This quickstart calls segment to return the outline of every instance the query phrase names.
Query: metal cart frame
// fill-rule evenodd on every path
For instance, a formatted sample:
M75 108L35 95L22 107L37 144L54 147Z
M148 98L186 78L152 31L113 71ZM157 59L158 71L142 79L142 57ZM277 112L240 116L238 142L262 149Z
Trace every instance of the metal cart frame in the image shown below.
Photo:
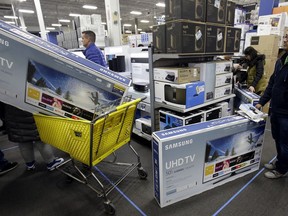
M86 185L97 193L98 197L103 197L105 210L109 214L114 215L116 211L114 205L106 196L118 185L136 168L137 168L140 179L147 179L147 174L141 164L140 157L134 148L130 145L131 136L137 104L144 99L137 99L118 106L112 110L101 115L91 121L83 120L75 120L68 118L40 115L42 114L34 114L34 118L42 141L51 145L69 154L70 158L56 168L70 178L76 180L81 183ZM114 155L114 160L105 162L121 165L128 166L120 178L109 187L105 188L101 181L94 173L94 166L112 154ZM116 162L116 156L115 151L127 143L138 160L134 163L122 163ZM100 190L91 183L95 180L100 187ZM85 167L85 171L76 163L79 162ZM68 170L67 168L68 164L71 164Z

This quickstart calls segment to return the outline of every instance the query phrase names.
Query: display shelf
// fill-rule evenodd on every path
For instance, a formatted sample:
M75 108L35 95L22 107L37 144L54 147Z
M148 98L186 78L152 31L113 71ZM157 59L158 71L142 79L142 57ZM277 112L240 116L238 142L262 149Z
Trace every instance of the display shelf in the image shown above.
M155 102L156 108L161 108L161 107L165 108L179 112L183 113L198 109L206 106L218 103L235 97L236 96L235 94L231 94L231 95L224 97L223 97L213 100L207 102L187 109L181 109L181 108L170 105L165 104L160 102Z
M199 60L197 61L202 61L208 58L212 58L218 55L232 55L235 53L218 53L208 54L190 53L164 53L162 54L153 54L153 60L154 62L159 60L162 59L194 59L192 58Z
M133 126L133 131L132 132L140 137L141 137L149 141L153 140L152 139L152 136L149 135L141 132L137 129L134 127Z

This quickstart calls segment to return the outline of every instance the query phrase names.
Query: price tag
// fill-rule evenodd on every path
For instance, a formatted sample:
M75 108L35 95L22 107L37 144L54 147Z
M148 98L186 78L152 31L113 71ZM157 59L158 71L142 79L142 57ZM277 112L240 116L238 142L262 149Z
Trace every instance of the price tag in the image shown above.
M198 30L195 35L196 39L197 40L198 40L202 37L202 33L201 30Z
M215 0L214 6L219 9L220 8L220 4L221 0Z

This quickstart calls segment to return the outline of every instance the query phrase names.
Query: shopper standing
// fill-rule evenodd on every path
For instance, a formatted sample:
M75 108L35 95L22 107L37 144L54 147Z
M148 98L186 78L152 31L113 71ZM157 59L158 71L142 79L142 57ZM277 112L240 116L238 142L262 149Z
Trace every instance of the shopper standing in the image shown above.
M286 174L288 171L288 141L287 137L288 133L288 47L287 41L284 45L286 50L285 54L280 58L276 61L274 72L270 78L268 85L264 93L259 102L256 106L258 109L265 105L270 100L270 116L272 136L275 141L277 153L277 158L275 163L269 164L265 164L265 167L271 171L265 173L265 176L272 179L279 178Z
M33 114L19 109L15 107L10 105L5 105L5 114L6 128L8 135L9 141L13 142L18 143L21 155L25 162L28 170L34 170L36 162L35 163L34 148L38 149L40 153L47 165L47 170L52 171L65 160L62 158L56 158L53 153L51 146L43 143L40 139L39 135L34 119Z
M248 68L247 73L247 84L248 88L251 92L255 92L256 94L261 95L264 91L267 85L268 81L268 80L264 74L265 55L259 54L252 46L248 47L244 50L245 58L243 64L247 64Z
M103 67L107 67L107 63L106 62L103 54L101 50L95 45L96 37L95 33L93 31L89 31L83 31L82 34L82 41L83 45L86 49L83 52L86 58L87 59L96 63L103 66Z

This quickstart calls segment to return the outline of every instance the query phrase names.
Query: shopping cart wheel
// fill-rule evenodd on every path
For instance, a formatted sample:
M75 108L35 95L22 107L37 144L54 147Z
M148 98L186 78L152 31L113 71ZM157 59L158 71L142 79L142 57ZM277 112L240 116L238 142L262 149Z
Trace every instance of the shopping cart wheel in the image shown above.
M110 215L115 215L116 212L114 204L110 201L109 200L104 202L105 212Z
M141 180L142 178L143 180L147 178L148 174L147 173L144 169L145 168L142 167L138 168L138 174Z

